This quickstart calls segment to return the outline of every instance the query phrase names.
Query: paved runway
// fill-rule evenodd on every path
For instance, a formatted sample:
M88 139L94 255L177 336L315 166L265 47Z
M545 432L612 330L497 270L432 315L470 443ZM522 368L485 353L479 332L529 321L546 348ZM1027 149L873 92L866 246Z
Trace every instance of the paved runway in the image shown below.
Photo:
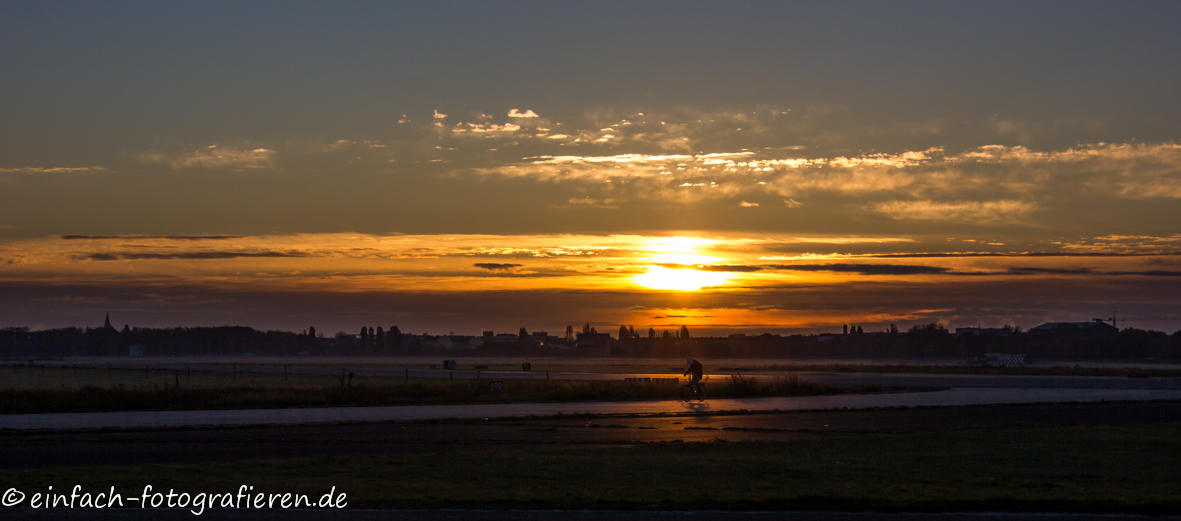
M539 416L562 414L645 414L729 411L784 411L894 407L981 405L990 404L1166 400L1181 400L1181 390L1125 389L957 388L930 392L866 394L710 400L702 404L666 400L660 401L484 404L275 409L65 413L0 415L0 429L38 430L250 425L420 420L454 418L489 418Z

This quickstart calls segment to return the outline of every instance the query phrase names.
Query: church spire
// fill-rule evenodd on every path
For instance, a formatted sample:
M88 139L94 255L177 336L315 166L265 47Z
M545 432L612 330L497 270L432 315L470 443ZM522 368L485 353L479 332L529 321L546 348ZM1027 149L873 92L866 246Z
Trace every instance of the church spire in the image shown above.
M107 313L106 316L105 320L104 329L108 330L112 330L114 329L110 322L109 313Z

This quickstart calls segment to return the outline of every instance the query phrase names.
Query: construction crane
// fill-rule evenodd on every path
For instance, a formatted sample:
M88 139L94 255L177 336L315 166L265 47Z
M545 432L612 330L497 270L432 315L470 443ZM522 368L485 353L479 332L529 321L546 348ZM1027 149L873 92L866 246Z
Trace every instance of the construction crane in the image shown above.
M1128 317L1118 318L1114 310L1110 318L1094 318L1091 320L1098 322L1110 322L1114 327L1119 328L1119 323L1123 323L1129 321L1172 321L1181 320L1181 317L1161 317L1157 316L1145 317Z

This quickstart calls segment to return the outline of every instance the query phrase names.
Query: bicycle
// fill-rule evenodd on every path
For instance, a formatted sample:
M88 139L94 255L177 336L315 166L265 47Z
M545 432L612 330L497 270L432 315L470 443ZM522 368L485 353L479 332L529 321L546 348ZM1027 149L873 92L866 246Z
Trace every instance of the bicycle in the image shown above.
M699 402L704 402L706 398L705 386L705 382L698 382L697 386L695 386L691 382L681 387L682 398L684 402L689 402L696 399Z

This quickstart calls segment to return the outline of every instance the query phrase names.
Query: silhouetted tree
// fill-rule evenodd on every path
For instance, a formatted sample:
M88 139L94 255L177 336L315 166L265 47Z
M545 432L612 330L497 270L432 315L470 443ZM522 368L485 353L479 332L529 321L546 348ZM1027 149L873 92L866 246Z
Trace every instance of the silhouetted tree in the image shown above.
M680 337L686 339L690 337L689 330L688 332L687 326L683 325L682 326L680 330Z
M662 333L662 338L671 338L672 336L668 330L663 330Z
M568 325L566 329L565 340L568 342L572 342L574 339L574 332L572 326L573 325Z
M637 334L635 332L634 327L630 326L628 326L628 334L629 338L638 338Z
M308 335L313 338L316 338L316 331L314 327L315 326L310 326L308 330Z
M362 326L360 333L359 340L359 347L363 349L368 346L368 330L366 326Z
M650 326L648 333L648 338L656 338L656 331L651 327Z
M528 337L528 333L525 327L521 327L519 331L519 338L522 342L526 341Z
M591 332L591 327L589 323L585 324L582 330L582 333L587 334Z
M368 327L368 342L367 347L371 349L374 347L375 339L375 332L373 327Z
M385 336L383 330L383 328L379 326L376 330L376 334L375 345L377 350L384 350L386 346L385 341Z
M630 338L630 336L627 327L621 325L619 329L618 337L620 341L628 338Z
M388 331L387 343L391 349L400 349L402 345L402 334L397 326L391 326Z

